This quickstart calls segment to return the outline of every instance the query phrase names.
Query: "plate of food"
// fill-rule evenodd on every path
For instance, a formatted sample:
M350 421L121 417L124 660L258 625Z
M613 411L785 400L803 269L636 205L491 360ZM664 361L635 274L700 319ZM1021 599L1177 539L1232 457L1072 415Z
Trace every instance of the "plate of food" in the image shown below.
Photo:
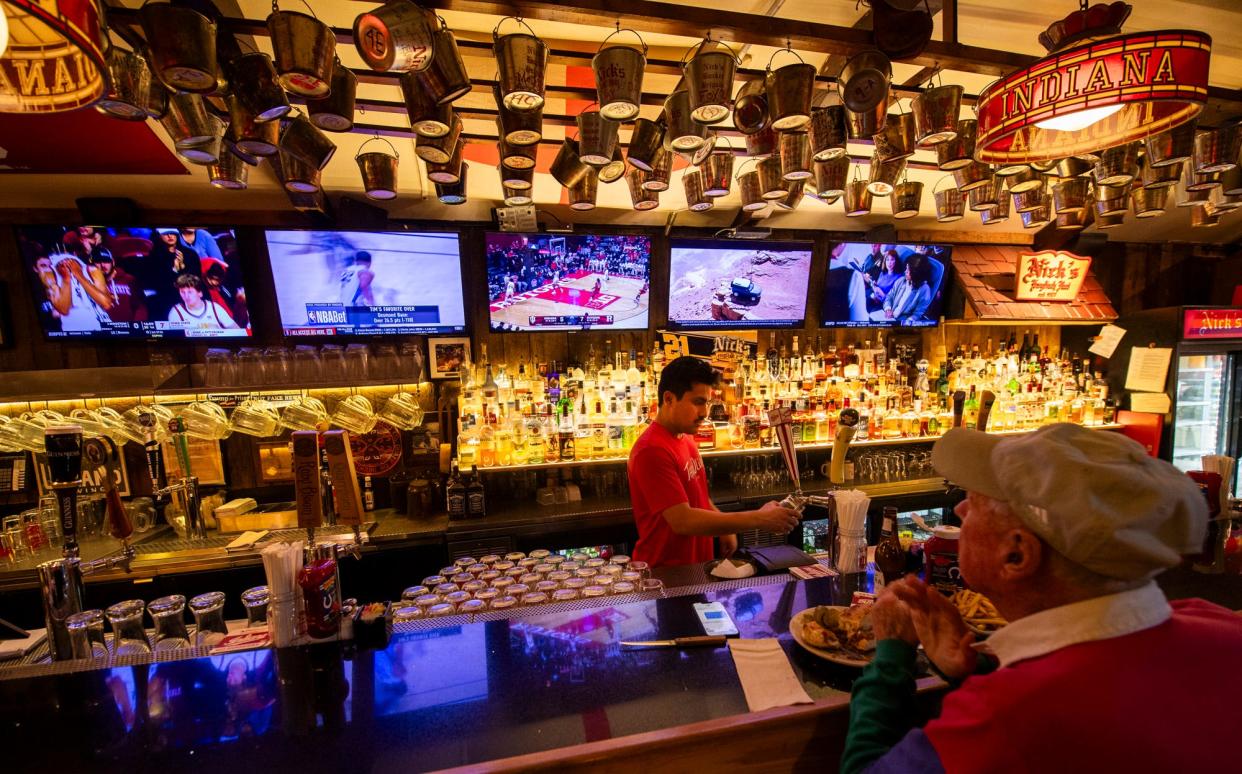
M968 628L978 634L989 635L1007 624L1006 620L1001 616L991 601L983 595L973 591L963 589L955 592L950 598L957 608Z
M848 606L820 606L801 611L794 616L790 623L790 631L797 643L807 651L823 659L847 666L860 667L866 666L874 656L875 644L870 617L871 604Z

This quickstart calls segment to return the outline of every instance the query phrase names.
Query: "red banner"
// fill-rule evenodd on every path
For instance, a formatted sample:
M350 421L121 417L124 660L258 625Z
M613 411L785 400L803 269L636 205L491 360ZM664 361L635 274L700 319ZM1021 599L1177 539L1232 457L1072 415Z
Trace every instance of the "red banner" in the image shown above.
M1242 308L1192 309L1184 309L1183 328L1183 338L1191 340L1204 339L1242 338Z
M1164 31L1120 36L1078 46L1047 57L992 84L979 96L976 159L987 163L1037 161L1090 152L1137 140L1183 123L1198 114L1207 98L1211 38L1204 33L1191 31ZM1117 112L1080 130L1064 131L1039 127L1037 123L1085 110L1121 106Z

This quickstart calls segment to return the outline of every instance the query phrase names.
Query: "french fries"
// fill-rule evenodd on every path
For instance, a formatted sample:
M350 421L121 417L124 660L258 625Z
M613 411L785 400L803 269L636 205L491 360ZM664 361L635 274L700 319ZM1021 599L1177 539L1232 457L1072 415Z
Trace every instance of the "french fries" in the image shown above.
M956 592L949 599L954 603L968 627L979 631L990 632L1005 626L1007 622L998 612L990 600L976 592L962 589Z

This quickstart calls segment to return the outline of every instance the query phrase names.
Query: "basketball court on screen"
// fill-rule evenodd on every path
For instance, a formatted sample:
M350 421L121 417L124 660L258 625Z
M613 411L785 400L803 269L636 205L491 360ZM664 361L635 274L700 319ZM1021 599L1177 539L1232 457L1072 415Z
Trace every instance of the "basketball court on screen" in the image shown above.
M649 291L639 294L644 285L644 279L584 271L578 271L560 279L558 283L549 283L525 292L517 293L492 302L490 307L493 324L502 323L525 327L529 325L531 316L594 315L613 315L615 327L632 319L645 324ZM599 292L594 291L597 279L600 284Z

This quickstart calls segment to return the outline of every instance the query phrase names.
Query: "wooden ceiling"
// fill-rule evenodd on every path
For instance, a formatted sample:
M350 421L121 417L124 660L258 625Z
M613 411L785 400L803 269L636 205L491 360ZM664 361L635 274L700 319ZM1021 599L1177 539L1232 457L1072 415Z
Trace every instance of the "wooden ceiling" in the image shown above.
M682 0L580 0L509 3L474 0L425 0L419 4L435 9L454 32L471 77L472 91L455 104L470 143L469 203L452 209L438 204L413 149L412 135L395 75L368 70L353 46L352 24L356 15L379 5L372 0L310 0L315 15L335 30L338 56L359 75L357 126L351 134L331 136L340 148L322 176L327 193L361 196L361 182L353 156L364 141L377 134L392 139L401 155L400 197L384 205L393 217L485 220L502 197L494 160L496 107L492 95L496 64L491 47L493 31L504 16L521 16L550 47L544 145L534 191L537 206L574 222L664 225L675 212L677 225L718 228L734 224L740 202L736 191L705 213L688 213L677 173L658 210L634 213L624 183L601 185L595 212L569 214L560 187L545 171L563 136L575 136L574 116L594 99L589 66L600 42L619 25L638 30L649 46L641 116L655 118L680 79L682 55L705 35L730 43L742 55L737 85L762 75L771 56L787 45L819 69L822 88L830 88L846 57L872 45L871 11L852 0ZM894 90L907 97L936 69L945 83L961 83L968 95L962 115L970 115L971 98L995 78L1032 62L1043 52L1035 38L1051 22L1077 7L1072 0L1021 7L1009 0L933 0L934 36L920 56L894 64ZM189 175L92 177L9 173L0 189L0 207L68 207L79 196L127 195L143 206L157 208L174 196L184 207L205 209L289 209L282 190L265 166L252 171L249 191L231 192L212 190L202 169L187 164ZM1211 100L1203 119L1210 123L1242 115L1242 42L1218 30L1237 30L1242 19L1242 7L1232 0L1130 0L1135 7L1126 30L1189 27L1215 33L1211 79ZM1227 216L1216 229L1190 229L1187 211L1170 206L1169 214L1108 231L1111 240L1232 242L1242 237L1242 214ZM827 205L808 197L796 211L772 213L768 225L795 228L862 229L891 219L887 202L879 199L870 217L846 219L840 204ZM236 35L242 48L272 52L265 21L273 5L263 0L216 0L222 26ZM930 190L944 175L935 169L934 154L921 150L911 161L910 178L926 183L921 216L899 224L914 228L981 230L973 214L954 225L936 224ZM142 0L110 0L114 40L136 42L142 35L136 16ZM987 232L1023 233L1016 215ZM871 147L851 141L849 151L865 167ZM741 152L742 138L726 124L721 130ZM281 9L306 11L306 3L282 0ZM153 132L169 145L159 125L148 121ZM629 124L621 132L622 144L628 142Z

